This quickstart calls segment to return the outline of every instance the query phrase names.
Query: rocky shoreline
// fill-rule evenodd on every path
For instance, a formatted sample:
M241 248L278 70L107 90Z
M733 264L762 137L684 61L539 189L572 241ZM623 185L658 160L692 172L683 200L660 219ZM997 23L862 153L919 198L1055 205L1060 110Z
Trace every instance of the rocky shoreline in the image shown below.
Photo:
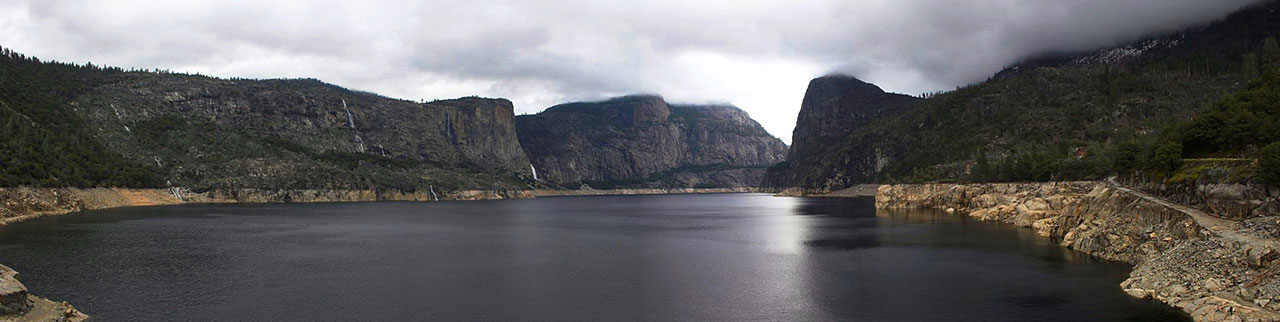
M184 189L69 188L0 188L0 226L44 216L59 215L89 210L125 207L212 203L293 203L314 202L435 201L524 199L538 197L620 195L685 194L772 192L766 188L720 188L573 190L478 190L410 192L363 190L269 190L251 189L206 191L197 193ZM17 272L0 264L0 322L38 321L45 322L76 322L88 320L88 316L80 312L66 302L56 302L28 294L26 287L16 280Z
M553 190L549 189L537 190L531 190L530 193L535 197L583 196L638 195L684 194L706 194L729 193L777 193L776 189L759 188L749 187L740 187L736 188L675 188L659 189L655 188L637 189L591 189L569 190Z
M1066 247L1105 259L1126 262L1135 266L1129 278L1120 285L1129 294L1136 297L1156 299L1186 311L1197 321L1280 321L1280 256L1276 233L1280 228L1280 217L1263 217L1241 222L1225 221L1132 190L1102 182L1068 182L1063 183L948 184L884 185L876 193L876 208L932 208L961 213L980 220L1002 222L1030 228Z
M27 289L17 278L18 273L6 266L0 264L0 322L24 322L28 321L51 322L76 322L88 320L89 316L82 313L66 302L56 302L40 297L29 294Z
M1070 182L1062 183L938 184L864 186L818 195L795 189L737 188L539 190L420 192L409 193L366 190L222 190L197 193L182 189L55 188L0 188L0 225L38 217L107 208L195 203L248 203L479 200L569 196L779 192L780 196L856 197L874 195L877 208L933 208L964 214L983 221L996 221L1028 227L1066 247L1105 259L1130 263L1135 267L1121 287L1132 296L1159 300L1188 312L1196 321L1280 321L1280 221L1280 217L1263 217L1240 222L1220 220L1125 188L1102 182ZM28 312L64 312L62 319L16 319L11 299L29 296L9 268L0 266L0 311L0 321L80 321L87 317L68 305L30 296Z
M733 188L613 189L554 190L550 189L524 190L476 190L409 192L366 190L270 190L258 189L214 190L196 193L186 189L70 188L0 188L0 225L46 216L67 214L81 211L125 207L188 204L233 203L300 203L402 201L428 202L437 201L525 199L539 197L626 195L689 194L740 193L777 193L778 189L747 187Z
M185 189L72 188L0 188L0 225L51 215L58 215L82 211L123 207L211 203L300 203L323 202L426 201L518 199L532 198L533 194L526 190L476 190L408 192L369 190L274 190L255 189L217 190L195 192Z
M872 197L876 196L877 190L880 186L875 184L859 184L848 188L831 191L824 189L810 189L795 187L784 188L777 192L777 196L786 197Z

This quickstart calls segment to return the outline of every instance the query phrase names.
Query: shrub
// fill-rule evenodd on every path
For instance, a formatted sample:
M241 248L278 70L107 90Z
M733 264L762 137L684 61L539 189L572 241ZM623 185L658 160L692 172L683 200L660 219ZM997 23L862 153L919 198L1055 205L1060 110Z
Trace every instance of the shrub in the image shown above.
M1280 142L1274 142L1261 149L1258 160L1260 169L1259 174L1261 179L1271 185L1280 185Z
M1167 174L1177 170L1182 165L1182 151L1183 147L1181 143L1176 141L1166 141L1156 146L1151 162L1152 170L1162 173Z

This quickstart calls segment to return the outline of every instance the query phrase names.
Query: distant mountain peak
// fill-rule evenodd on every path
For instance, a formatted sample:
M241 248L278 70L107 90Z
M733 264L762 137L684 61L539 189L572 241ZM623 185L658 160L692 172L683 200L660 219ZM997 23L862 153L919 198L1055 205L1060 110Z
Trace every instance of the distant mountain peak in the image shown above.
M665 101L663 96L656 94L652 94L643 93L639 94L631 94L607 99L601 102L612 102L635 101L652 101L654 100Z
M600 101L559 104L537 114L516 117L518 136L525 151L534 155L531 159L543 181L567 187L578 187L585 183L594 188L619 188L755 187L761 183L766 167L784 159L787 147L782 141L770 135L744 111L728 104L712 104L698 105L668 104L661 96L647 94L623 96Z
M815 92L831 92L835 91L847 93L860 93L868 95L881 95L885 93L883 89L876 85L862 80L854 76L836 73L822 76L811 80L808 91Z

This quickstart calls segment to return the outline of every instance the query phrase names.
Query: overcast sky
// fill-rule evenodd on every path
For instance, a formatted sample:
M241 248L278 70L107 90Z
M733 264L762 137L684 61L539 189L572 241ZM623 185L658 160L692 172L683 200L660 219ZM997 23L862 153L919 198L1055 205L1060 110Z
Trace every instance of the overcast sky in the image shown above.
M1003 67L1035 53L1094 49L1217 19L1256 0L769 0L633 0L611 1L534 0L338 1L312 0L275 1L199 0L169 1L110 1L0 0L0 45L45 59L145 68L160 68L225 77L279 78L312 77L346 87L406 99L434 99L474 95L510 98L518 113L534 113L557 103L636 93L660 93L670 101L690 103L730 102L746 110L772 133L788 142L808 80L832 72L848 73L892 91L912 94L947 89L985 79Z

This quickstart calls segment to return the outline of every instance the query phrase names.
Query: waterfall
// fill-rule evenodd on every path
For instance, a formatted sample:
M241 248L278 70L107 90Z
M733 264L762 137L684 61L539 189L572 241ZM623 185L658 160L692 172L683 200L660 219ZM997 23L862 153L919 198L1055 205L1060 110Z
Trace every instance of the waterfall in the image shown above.
M446 110L444 114L445 118L445 123L446 135L450 141L450 143L456 145L457 141L454 134L453 124L452 122L450 113Z
M533 178L536 181L540 180L538 178L536 168L531 164L529 165L532 172Z
M438 196L434 190L433 185L431 185L430 187L429 185L430 192L432 196L434 201L439 201L439 200Z
M349 126L353 131L354 135L354 139L358 146L358 152L362 153L366 151L362 140L354 123L353 116L348 107L344 99L342 99L342 105L346 114L348 118L348 122Z
M115 115L119 121L124 122L124 120L122 116L113 104L109 105L115 114ZM125 125L123 125L123 126L126 131L127 132L131 134L131 130L129 126Z

